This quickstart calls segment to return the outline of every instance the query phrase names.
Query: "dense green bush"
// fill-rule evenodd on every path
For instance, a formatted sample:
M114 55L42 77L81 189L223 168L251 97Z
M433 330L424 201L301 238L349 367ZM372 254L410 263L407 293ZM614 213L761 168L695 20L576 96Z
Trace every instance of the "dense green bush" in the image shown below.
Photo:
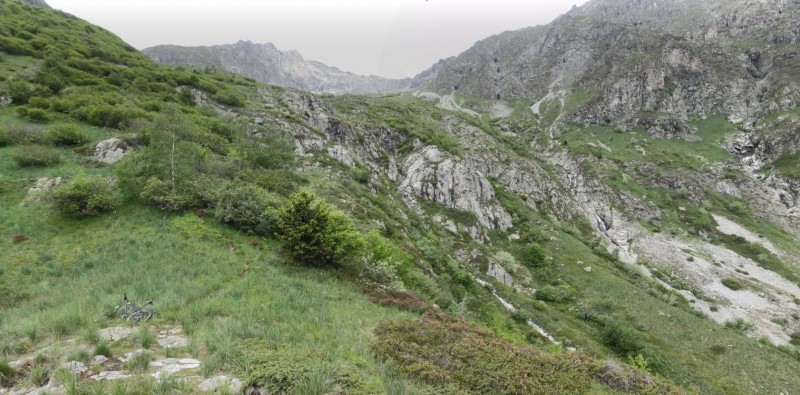
M607 317L602 322L603 326L601 336L603 343L610 347L616 352L621 355L628 356L635 356L643 352L646 345L640 333L626 323L614 318Z
M534 268L544 268L549 266L549 261L546 252L538 243L533 243L528 249L525 256L525 262L529 267Z
M246 98L243 94L229 90L221 90L214 95L214 99L221 104L230 106L235 107L240 107L245 104Z
M59 151L53 148L36 145L31 146L25 146L17 148L12 155L13 161L20 167L45 167L54 165L61 162L61 157Z
M116 191L109 183L107 179L94 177L78 176L68 183L56 189L51 196L51 200L57 210L63 214L76 217L85 217L111 211L118 205L118 199Z
M170 182L161 180L155 177L150 177L145 182L138 197L145 202L167 211L178 211L183 210L192 206L192 200L189 196L177 192Z
M17 114L21 117L25 118L30 121L35 122L46 122L50 120L49 114L44 110L37 108L31 108L24 106L20 106L16 108Z
M280 197L255 186L251 185L243 185L222 189L212 200L214 216L222 222L249 233L265 236L272 236L277 229L277 210L283 202Z
M78 127L74 125L59 125L49 128L45 134L46 139L51 143L55 145L81 145L87 143L89 140L89 135Z
M243 364L246 368L242 375L247 386L266 389L268 393L277 394L305 394L318 393L363 395L379 393L374 389L370 387L358 374L355 367L342 363L331 364L319 356L304 350L285 348L278 349L257 341L247 341L237 345L244 351L245 359ZM308 391L312 384L316 384L318 391Z
M27 103L30 98L34 95L36 91L35 87L31 84L25 81L17 79L7 82L6 86L6 90L11 98L13 104L18 105L22 105Z
M0 387L4 387L10 384L15 377L16 373L9 363L7 359L0 359Z
M279 236L284 249L292 260L303 265L316 266L335 266L344 263L345 259L357 255L363 247L363 240L356 230L350 218L343 213L333 210L325 203L319 200L312 194L305 192L300 192L290 197L289 201L279 212Z
M1 147L7 146L13 143L6 130L4 126L0 126L0 147Z
M721 279L721 283L728 288L735 291L737 290L741 290L744 286L738 280L731 278L726 278L722 280Z
M545 285L536 291L535 295L534 295L537 300L554 303L562 303L570 300L571 296L568 290L561 286Z

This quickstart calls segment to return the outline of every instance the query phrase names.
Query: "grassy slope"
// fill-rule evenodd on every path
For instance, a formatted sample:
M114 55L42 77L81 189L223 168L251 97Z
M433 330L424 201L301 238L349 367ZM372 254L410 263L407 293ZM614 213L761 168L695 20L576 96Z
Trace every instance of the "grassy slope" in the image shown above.
M251 239L193 214L169 214L130 203L113 213L96 219L77 221L57 217L44 202L18 206L33 178L45 175L72 175L79 172L110 176L111 168L83 167L67 148L60 151L66 163L54 169L16 169L8 158L13 148L0 148L1 173L19 180L9 194L2 195L2 206L10 209L0 212L0 249L12 252L3 257L1 282L13 297L15 305L2 306L2 346L5 353L18 354L32 343L45 344L55 336L88 332L114 321L93 321L118 302L121 293L126 291L138 300L154 299L162 322L179 322L192 336L196 350L211 360L221 360L220 368L237 368L236 343L242 339L264 339L265 348L283 348L299 356L310 350L352 367L376 388L396 380L366 351L372 328L383 318L401 319L410 315L375 306L366 300L354 285L338 280L328 273L285 266L269 240L251 245ZM545 305L499 286L505 296L562 339L567 337L584 352L603 358L614 353L599 341L598 325L580 319L577 311L584 303L604 310L627 321L674 363L675 372L670 378L705 392L773 393L800 386L792 372L799 368L797 361L730 330L724 330L678 306L670 306L670 294L646 294L651 286L592 252L587 243L564 233L546 246L560 266L555 274L575 290L576 303ZM355 114L347 121L387 126L403 131L407 138L399 151L408 150L411 135L457 153L459 143L436 127L444 112L428 104L402 96L386 98L346 98L331 100L341 111ZM333 176L321 170L307 174L313 185L332 200L346 199L366 209L355 212L365 222L376 217L408 229L419 226L419 220L398 215L399 202L387 203L361 183L354 182L345 168ZM525 325L513 322L486 290L471 289L467 299L471 310L466 315L491 327L494 333L520 343L525 342ZM174 87L157 85L158 91L144 91L132 80L118 90L140 103L163 94L166 100L174 100ZM622 161L637 154L627 141L616 141L617 133L599 130L584 143L605 139ZM692 145L658 140L647 149L669 162L677 150L693 150ZM198 85L234 90L230 81L247 85L246 81L225 75L203 76ZM168 81L186 77L182 73L145 64L140 76L160 75ZM505 248L521 256L524 244L497 240L495 246L485 246L486 253ZM1 63L0 70L17 73L34 60L7 55L14 67ZM118 132L86 126L93 143ZM690 154L677 163L693 168L705 162ZM12 109L0 110L2 122L21 122ZM438 282L442 295L465 291L446 282ZM521 149L498 137L498 146L511 155ZM441 235L448 253L465 245ZM30 234L30 240L16 245L9 240L16 233ZM732 344L723 355L714 355L709 346ZM70 122L70 114L55 114L58 122ZM530 223L548 220L530 212ZM557 229L570 230L570 224L552 223ZM590 275L583 271L584 264L596 267ZM328 166L337 166L329 160L314 156ZM709 151L714 161L724 153ZM228 252L227 242L234 244L235 254ZM584 139L591 134L582 133L575 138ZM493 126L473 120L490 130ZM499 131L489 130L497 139Z

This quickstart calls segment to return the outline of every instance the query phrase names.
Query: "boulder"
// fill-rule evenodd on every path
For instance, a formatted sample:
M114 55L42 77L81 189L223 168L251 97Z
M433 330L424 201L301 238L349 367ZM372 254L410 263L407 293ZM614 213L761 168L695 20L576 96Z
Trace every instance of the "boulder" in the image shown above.
M97 161L109 164L113 164L116 163L129 153L132 147L127 140L116 138L105 140L97 144L93 157Z
M62 185L63 181L62 177L41 177L43 178L38 178L34 187L28 189L28 200L37 200L42 194Z

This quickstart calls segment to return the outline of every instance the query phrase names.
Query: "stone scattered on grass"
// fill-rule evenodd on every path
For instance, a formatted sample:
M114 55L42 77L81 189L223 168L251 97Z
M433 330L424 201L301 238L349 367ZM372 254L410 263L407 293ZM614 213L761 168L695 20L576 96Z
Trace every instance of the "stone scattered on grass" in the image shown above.
M101 365L105 363L109 360L109 358L103 355L96 355L91 359L90 364L93 365Z
M128 362L138 355L140 355L145 351L142 349L137 349L137 350L123 354L123 356L119 357L118 356L118 360L124 363Z
M224 375L219 375L206 379L198 385L198 390L205 392L214 392L218 391L223 392L235 393L239 393L242 387L242 383L238 378Z
M131 377L131 375L121 371L105 371L94 375L89 378L96 380L110 380L127 379Z
M84 363L76 361L69 361L71 362L67 362L60 365L61 368L65 368L70 370L70 371L76 375L80 375L88 370L88 368Z
M189 340L182 336L172 335L170 336L160 337L157 341L159 345L163 348L171 349L172 348L183 348L189 346Z
M114 327L109 328L105 328L98 331L98 335L100 339L108 342L112 342L127 339L132 337L138 333L138 328Z
M179 371L199 368L201 364L199 360L188 358L168 358L152 362L151 362L149 366L158 370L151 375L156 378L167 377Z

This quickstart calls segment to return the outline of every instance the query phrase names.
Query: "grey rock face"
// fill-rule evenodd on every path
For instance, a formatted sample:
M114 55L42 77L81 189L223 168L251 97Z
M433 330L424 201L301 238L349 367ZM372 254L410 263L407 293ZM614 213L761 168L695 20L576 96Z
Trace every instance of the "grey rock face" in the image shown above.
M299 89L317 93L388 93L408 90L419 85L435 73L435 66L414 79L392 79L375 76L364 76L346 72L319 62L306 60L297 51L280 51L272 43L258 44L247 41L240 41L235 44L201 47L185 47L166 45L149 48L142 51L157 62L167 64L184 64L200 67L209 67L228 71L252 78L260 82Z
M474 214L484 228L505 230L513 226L511 217L500 204L496 201L494 188L484 175L448 154L441 151L436 146L427 146L420 151L409 156L403 163L405 178L400 184L399 189L405 201L414 207L416 197L442 204L446 207L460 209Z
M798 91L797 83L787 82L785 76L792 75L800 33L795 21L800 19L800 6L797 2L744 0L695 2L643 0L595 0L575 9L546 26L533 27L489 37L440 67L430 86L438 92L481 96L488 99L502 100L515 98L561 100L562 113L556 119L593 124L607 124L632 118L642 111L667 113L682 121L690 115L725 113L734 121L750 123L764 113L793 107Z

